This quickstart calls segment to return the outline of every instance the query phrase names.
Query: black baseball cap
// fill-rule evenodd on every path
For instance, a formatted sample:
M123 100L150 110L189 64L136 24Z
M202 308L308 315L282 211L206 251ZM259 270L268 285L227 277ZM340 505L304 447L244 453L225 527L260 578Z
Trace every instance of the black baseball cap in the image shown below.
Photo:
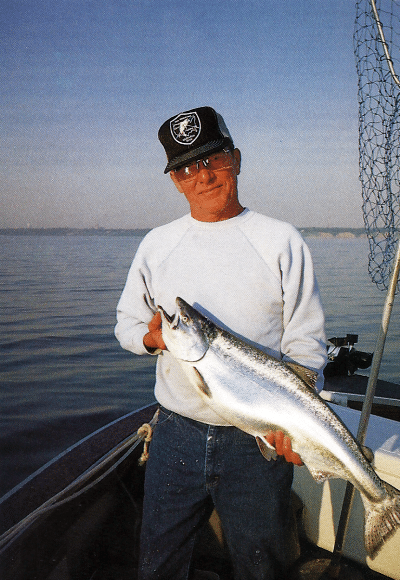
M167 173L173 169L197 160L212 152L216 152L226 147L234 148L232 138L221 115L210 107L199 107L179 114L167 120L160 128L158 134L159 139L165 150L168 162L163 173Z

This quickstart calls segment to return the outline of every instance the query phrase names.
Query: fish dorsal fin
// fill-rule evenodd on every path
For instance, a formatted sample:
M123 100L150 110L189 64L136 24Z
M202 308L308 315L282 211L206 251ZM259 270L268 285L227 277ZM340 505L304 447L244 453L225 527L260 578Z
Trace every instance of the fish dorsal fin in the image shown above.
M266 439L259 436L256 436L256 441L258 445L260 451L266 460L270 461L272 459L276 460L277 458L277 453L274 447L267 442Z
M284 363L298 376L311 388L315 390L316 388L316 384L318 376L318 373L312 370L297 363L289 362Z

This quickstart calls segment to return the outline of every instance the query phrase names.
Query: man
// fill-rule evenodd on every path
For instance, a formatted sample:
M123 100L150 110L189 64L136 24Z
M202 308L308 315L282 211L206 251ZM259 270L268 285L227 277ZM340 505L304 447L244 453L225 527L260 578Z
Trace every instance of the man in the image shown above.
M169 118L160 128L159 138L166 151L168 163L166 168L178 190L189 202L190 214L150 232L141 243L133 262L117 310L116 335L123 347L138 354L158 354L155 394L161 407L160 418L155 428L147 467L141 545L140 580L185 580L192 577L191 558L197 534L208 518L214 505L219 515L232 559L236 580L282 580L285 567L285 536L294 463L301 464L301 458L291 450L290 439L280 432L268 434L280 457L268 463L260 453L254 438L225 423L202 399L188 381L179 364L165 348L157 304L172 314L179 295L218 324L276 357L303 365L321 374L327 358L323 315L309 251L299 233L290 225L243 208L239 201L237 183L241 158L222 117L210 107L200 107Z

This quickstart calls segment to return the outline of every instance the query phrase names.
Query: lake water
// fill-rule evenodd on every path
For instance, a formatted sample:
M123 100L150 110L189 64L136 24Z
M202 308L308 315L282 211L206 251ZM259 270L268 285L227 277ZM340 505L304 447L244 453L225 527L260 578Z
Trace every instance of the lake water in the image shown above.
M130 411L153 401L153 390L155 357L146 356L140 357L122 350L114 337L115 309L133 256L141 238L123 235L41 235L0 235L0 444L0 496L66 448L102 425ZM330 239L308 238L307 242L312 252L326 315L327 336L344 336L348 333L359 334L359 350L374 351L385 295L371 282L367 272L368 248L366 239ZM395 302L379 378L400 383L398 352L399 339L398 306Z

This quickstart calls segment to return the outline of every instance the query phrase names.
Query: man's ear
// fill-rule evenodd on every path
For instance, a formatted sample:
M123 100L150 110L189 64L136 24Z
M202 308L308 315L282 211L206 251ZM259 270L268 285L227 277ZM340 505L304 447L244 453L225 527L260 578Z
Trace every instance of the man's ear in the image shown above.
M171 171L170 174L170 176L173 182L180 193L184 193L180 183L176 178L173 171Z
M237 148L233 149L234 165L236 172L236 174L238 175L240 174L241 164L241 153L239 149Z

